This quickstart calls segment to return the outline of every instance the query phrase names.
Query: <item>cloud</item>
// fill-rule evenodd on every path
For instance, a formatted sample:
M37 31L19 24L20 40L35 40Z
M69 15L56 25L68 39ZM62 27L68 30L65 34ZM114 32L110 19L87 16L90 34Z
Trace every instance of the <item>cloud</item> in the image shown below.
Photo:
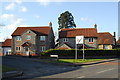
M20 24L23 20L22 18L19 18L12 14L2 14L0 17L3 21L16 24Z
M46 6L50 3L50 0L37 0L37 3L38 1L41 5Z
M22 4L23 1L21 0L16 0L15 2L18 4Z
M13 10L16 6L16 4L15 3L12 3L8 4L5 8L5 10Z
M27 12L27 8L24 6L22 6L20 10L22 12Z
M13 29L17 27L17 25L22 24L24 20L22 19L24 18L19 18L12 14L2 14L4 15L0 15L0 18L4 21L6 25L5 28L6 28L10 30L15 30Z
M41 17L37 15L38 16L34 16L38 19Z
M79 19L82 21L89 22L94 22L92 19L83 17Z

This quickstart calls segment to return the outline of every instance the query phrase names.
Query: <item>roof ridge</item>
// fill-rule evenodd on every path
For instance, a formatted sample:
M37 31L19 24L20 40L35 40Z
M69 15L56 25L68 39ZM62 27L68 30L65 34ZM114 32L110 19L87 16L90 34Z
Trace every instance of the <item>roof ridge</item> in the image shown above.
M16 27L19 28L38 28L41 27L39 28L44 27L48 27L52 28L49 26L32 26L28 27Z
M101 33L111 33L109 32L98 32Z

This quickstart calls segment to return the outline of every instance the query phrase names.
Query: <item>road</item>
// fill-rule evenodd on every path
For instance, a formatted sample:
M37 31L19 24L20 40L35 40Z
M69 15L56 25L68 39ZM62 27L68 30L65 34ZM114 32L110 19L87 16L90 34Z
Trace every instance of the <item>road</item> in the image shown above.
M77 79L86 78L118 78L118 60L110 62L103 63L90 65L82 66L78 66L76 67L61 65L62 66L58 65L48 64L34 61L34 59L33 58L29 58L13 57L10 56L10 57L5 56L7 57L3 57L2 61L4 65L6 65L17 68L23 71L24 72L23 76L17 77L18 78L22 78L29 79L31 80L32 78L40 80L38 79L42 78L40 79L47 78L45 79L50 78L79 78Z
M77 70L72 71L64 73L53 75L41 77L38 78L118 78L118 60L116 61L109 62L97 64L85 66L81 66L83 67Z
M22 74L24 75L16 78L22 78L27 79L39 77L44 76L56 74L65 72L75 70L81 68L79 67L68 66L60 65L62 66L58 65L54 65L52 64L42 63L34 60L37 60L34 58L20 57L5 56L2 58L2 64L5 65L16 68L19 70L23 71L24 74Z

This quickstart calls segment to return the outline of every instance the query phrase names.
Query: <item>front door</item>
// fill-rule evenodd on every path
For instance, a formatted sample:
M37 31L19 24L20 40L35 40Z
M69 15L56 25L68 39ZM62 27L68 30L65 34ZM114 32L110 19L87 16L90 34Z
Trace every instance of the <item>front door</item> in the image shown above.
M25 55L28 56L29 54L29 48L27 47L25 47Z

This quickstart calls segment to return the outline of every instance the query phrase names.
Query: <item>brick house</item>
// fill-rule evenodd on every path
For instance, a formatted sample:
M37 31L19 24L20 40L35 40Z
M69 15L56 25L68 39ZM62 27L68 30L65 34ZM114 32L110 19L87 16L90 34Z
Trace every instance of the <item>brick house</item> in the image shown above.
M31 55L37 55L37 53L40 53L44 51L49 49L54 48L55 44L54 39L54 35L52 27L52 23L50 21L49 26L33 27L19 27L13 32L12 37L12 48L13 54L26 55L26 56Z
M0 56L10 55L11 53L12 40L13 39L6 39L5 41L0 43Z
M84 44L85 44L84 48L95 49L112 49L114 38L109 32L102 33L98 33L97 30L97 26L95 23L94 27L95 25L95 28L73 28L61 29L59 32L58 47L57 45L56 49L71 49L73 48L74 50L75 46L75 37L78 36L84 36ZM83 45L80 44L76 47L79 49L83 48Z
M117 41L117 45L120 45L120 36L119 39Z

